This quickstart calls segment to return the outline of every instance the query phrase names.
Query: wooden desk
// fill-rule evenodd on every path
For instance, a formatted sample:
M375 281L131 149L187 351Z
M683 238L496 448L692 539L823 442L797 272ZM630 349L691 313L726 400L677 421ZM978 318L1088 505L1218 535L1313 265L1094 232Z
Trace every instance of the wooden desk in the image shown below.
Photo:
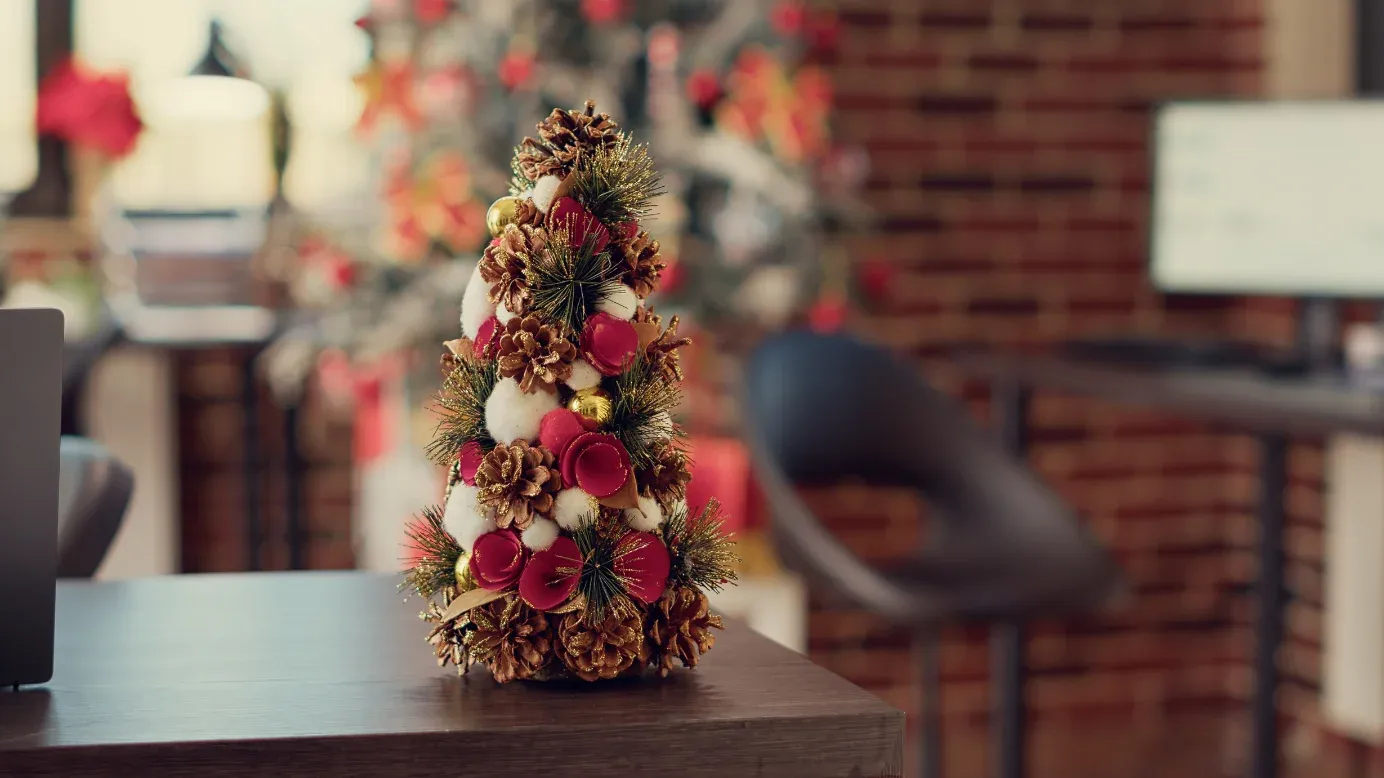
M788 778L902 775L903 713L738 624L730 625L698 671L676 673L664 682L517 684L500 687L479 669L463 679L435 665L418 618L419 603L396 594L394 577L357 573L282 573L175 577L113 583L59 583L56 675L47 688L0 693L0 773L9 776L334 776L523 778L777 776Z
M1288 597L1283 578L1283 531L1287 474L1286 435L1322 435L1345 433L1384 436L1384 396L1351 387L1339 380L1320 378L1277 378L1246 370L1197 370L1119 366L1056 356L1021 356L973 353L956 355L953 363L966 373L992 383L995 423L1012 450L1021 455L1026 448L1028 399L1033 390L1054 391L1171 412L1219 426L1255 433L1260 445L1258 518L1260 575L1256 585L1255 671L1256 689L1252 712L1251 774L1256 778L1275 778L1279 754L1275 697L1279 676L1276 657L1283 633L1283 607ZM1023 754L1023 632L1016 627L999 635L996 668L1003 695L1001 750ZM1021 775L1021 767L1003 773L1008 776Z

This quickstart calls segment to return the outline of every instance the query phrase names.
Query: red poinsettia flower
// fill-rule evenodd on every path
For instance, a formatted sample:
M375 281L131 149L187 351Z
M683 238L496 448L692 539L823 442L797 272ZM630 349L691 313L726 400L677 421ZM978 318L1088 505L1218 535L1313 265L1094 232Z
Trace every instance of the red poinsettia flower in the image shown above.
M581 14L587 22L597 25L609 24L617 21L622 17L624 10L624 0L581 0L580 9Z
M609 497L620 491L630 479L632 470L629 454L619 440L609 433L587 432L571 440L565 448L560 461L560 468L564 485L573 484L599 499Z
M496 74L502 85L510 91L516 91L527 87L533 78L536 62L533 53L524 48L511 48L500 61L497 66Z
M631 597L645 604L649 604L659 599L665 590L671 564L669 552L662 539L652 533L631 531L622 537L617 546L614 564L615 573Z
M710 69L703 68L693 71L689 76L685 86L688 99L692 101L694 105L703 110L711 109L723 94L720 80L715 72Z
M530 606L542 612L557 608L569 599L578 586L584 561L578 546L572 538L561 535L549 548L534 554L526 566L520 579L519 588L520 597Z
M133 150L143 126L130 93L128 78L122 74L99 74L84 69L74 61L70 60L57 66L44 80L40 86L37 109L37 128L40 133L59 137L77 146L93 150L112 158L121 158Z
M482 534L474 544L468 566L473 577L481 587L493 591L501 591L517 584L528 560L529 551L522 543L518 532L508 528Z
M588 318L583 329L581 344L583 354L589 363L601 374L609 376L618 375L628 368L636 356L639 344L638 333L630 322L600 311Z
M802 0L780 0L770 12L771 24L779 34L788 37L797 36L803 29L807 16L806 9Z

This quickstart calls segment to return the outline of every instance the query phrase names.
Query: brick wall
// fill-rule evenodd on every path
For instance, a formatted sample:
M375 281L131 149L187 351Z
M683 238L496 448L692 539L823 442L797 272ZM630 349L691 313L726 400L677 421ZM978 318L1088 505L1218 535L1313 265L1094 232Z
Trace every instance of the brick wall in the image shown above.
M1296 308L1283 301L1163 298L1145 278L1150 105L1165 98L1257 96L1262 86L1263 11L1258 0L911 0L846 0L840 46L831 63L837 80L839 135L869 148L875 165L868 198L884 219L881 233L847 238L853 257L888 260L901 271L889 300L861 326L887 343L925 358L959 342L1030 350L1070 337L1111 332L1234 333L1278 343L1291 339ZM1114 551L1128 573L1135 597L1121 612L1064 625L1037 625L1028 646L1032 700L1039 720L1155 722L1180 711L1243 711L1251 689L1249 659L1257 451L1253 441L1173 418L1042 394L1033 405L1033 463ZM1288 579L1297 599L1289 607L1280 708L1296 733L1289 748L1311 747L1318 720L1322 579L1322 453L1320 441L1301 441L1292 447ZM864 615L817 602L810 619L813 658L907 710L916 711L910 634ZM910 497L848 489L813 493L813 502L851 546L875 560L896 553L917 530L921 513ZM948 632L943 653L946 725L953 739L986 726L989 700L986 636L979 630ZM985 389L934 365L933 378L985 413ZM1225 745L1238 743L1236 717L1226 717Z

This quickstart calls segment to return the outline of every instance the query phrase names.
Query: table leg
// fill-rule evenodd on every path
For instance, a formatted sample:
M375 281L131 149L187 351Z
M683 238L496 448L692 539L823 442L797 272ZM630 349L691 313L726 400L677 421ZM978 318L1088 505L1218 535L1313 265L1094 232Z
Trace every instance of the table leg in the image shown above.
M1283 564L1285 509L1285 493L1287 478L1287 443L1283 435L1267 434L1260 437L1260 489L1258 509L1259 541L1259 572L1256 590L1257 615L1254 664L1256 684L1253 702L1251 772L1252 778L1275 778L1278 772L1278 729L1276 699L1278 680L1277 651L1282 639L1286 593Z
M242 367L241 409L243 416L242 438L243 454L243 490L245 518L246 569L250 571L261 570L261 548L263 535L261 523L260 496L259 411L256 365L258 349L248 349Z
M287 538L289 554L289 567L293 570L300 570L304 568L303 558L304 536L302 524L302 466L298 443L298 403L291 403L284 410L285 487L287 504L286 516Z
M1025 698L1026 668L1024 662L1025 632L1023 623L1014 622L997 625L991 629L992 680L995 695L992 722L993 771L997 778L1022 778L1026 773L1027 737L1026 727L1027 707ZM1023 456L1028 448L1028 416L1030 394L1026 388L1009 383L997 383L992 388L992 407L995 428L1005 446L1016 455Z

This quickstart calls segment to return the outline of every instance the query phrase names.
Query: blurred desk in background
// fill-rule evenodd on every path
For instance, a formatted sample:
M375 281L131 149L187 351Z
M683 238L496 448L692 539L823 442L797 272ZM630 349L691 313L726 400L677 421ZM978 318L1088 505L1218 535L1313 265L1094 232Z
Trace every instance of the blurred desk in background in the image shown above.
M1272 377L1250 370L1209 370L1118 366L1061 356L1024 356L987 353L960 353L952 361L964 374L990 382L996 418L1007 429L1026 430L1029 396L1034 391L1057 392L1164 411L1256 435L1260 447L1258 517L1259 578L1256 585L1257 616L1253 665L1256 683L1252 712L1251 776L1271 778L1278 773L1279 743L1275 698L1280 676L1276 657L1282 638L1287 593L1284 581L1284 528L1287 475L1287 436L1349 434L1384 437L1384 395L1349 386L1340 377ZM1022 707L1022 641L1016 641L1005 661L1011 670L1004 694L1010 709Z
M696 671L675 671L669 678L587 683L516 683L500 687L480 669L462 678L437 666L417 614L422 604L397 593L398 577L360 573L282 573L187 576L108 583L59 583L55 677L46 688L0 693L0 761L5 775L261 775L484 776L491 778L550 776L759 776L766 778L902 777L904 713L735 622L729 625Z

